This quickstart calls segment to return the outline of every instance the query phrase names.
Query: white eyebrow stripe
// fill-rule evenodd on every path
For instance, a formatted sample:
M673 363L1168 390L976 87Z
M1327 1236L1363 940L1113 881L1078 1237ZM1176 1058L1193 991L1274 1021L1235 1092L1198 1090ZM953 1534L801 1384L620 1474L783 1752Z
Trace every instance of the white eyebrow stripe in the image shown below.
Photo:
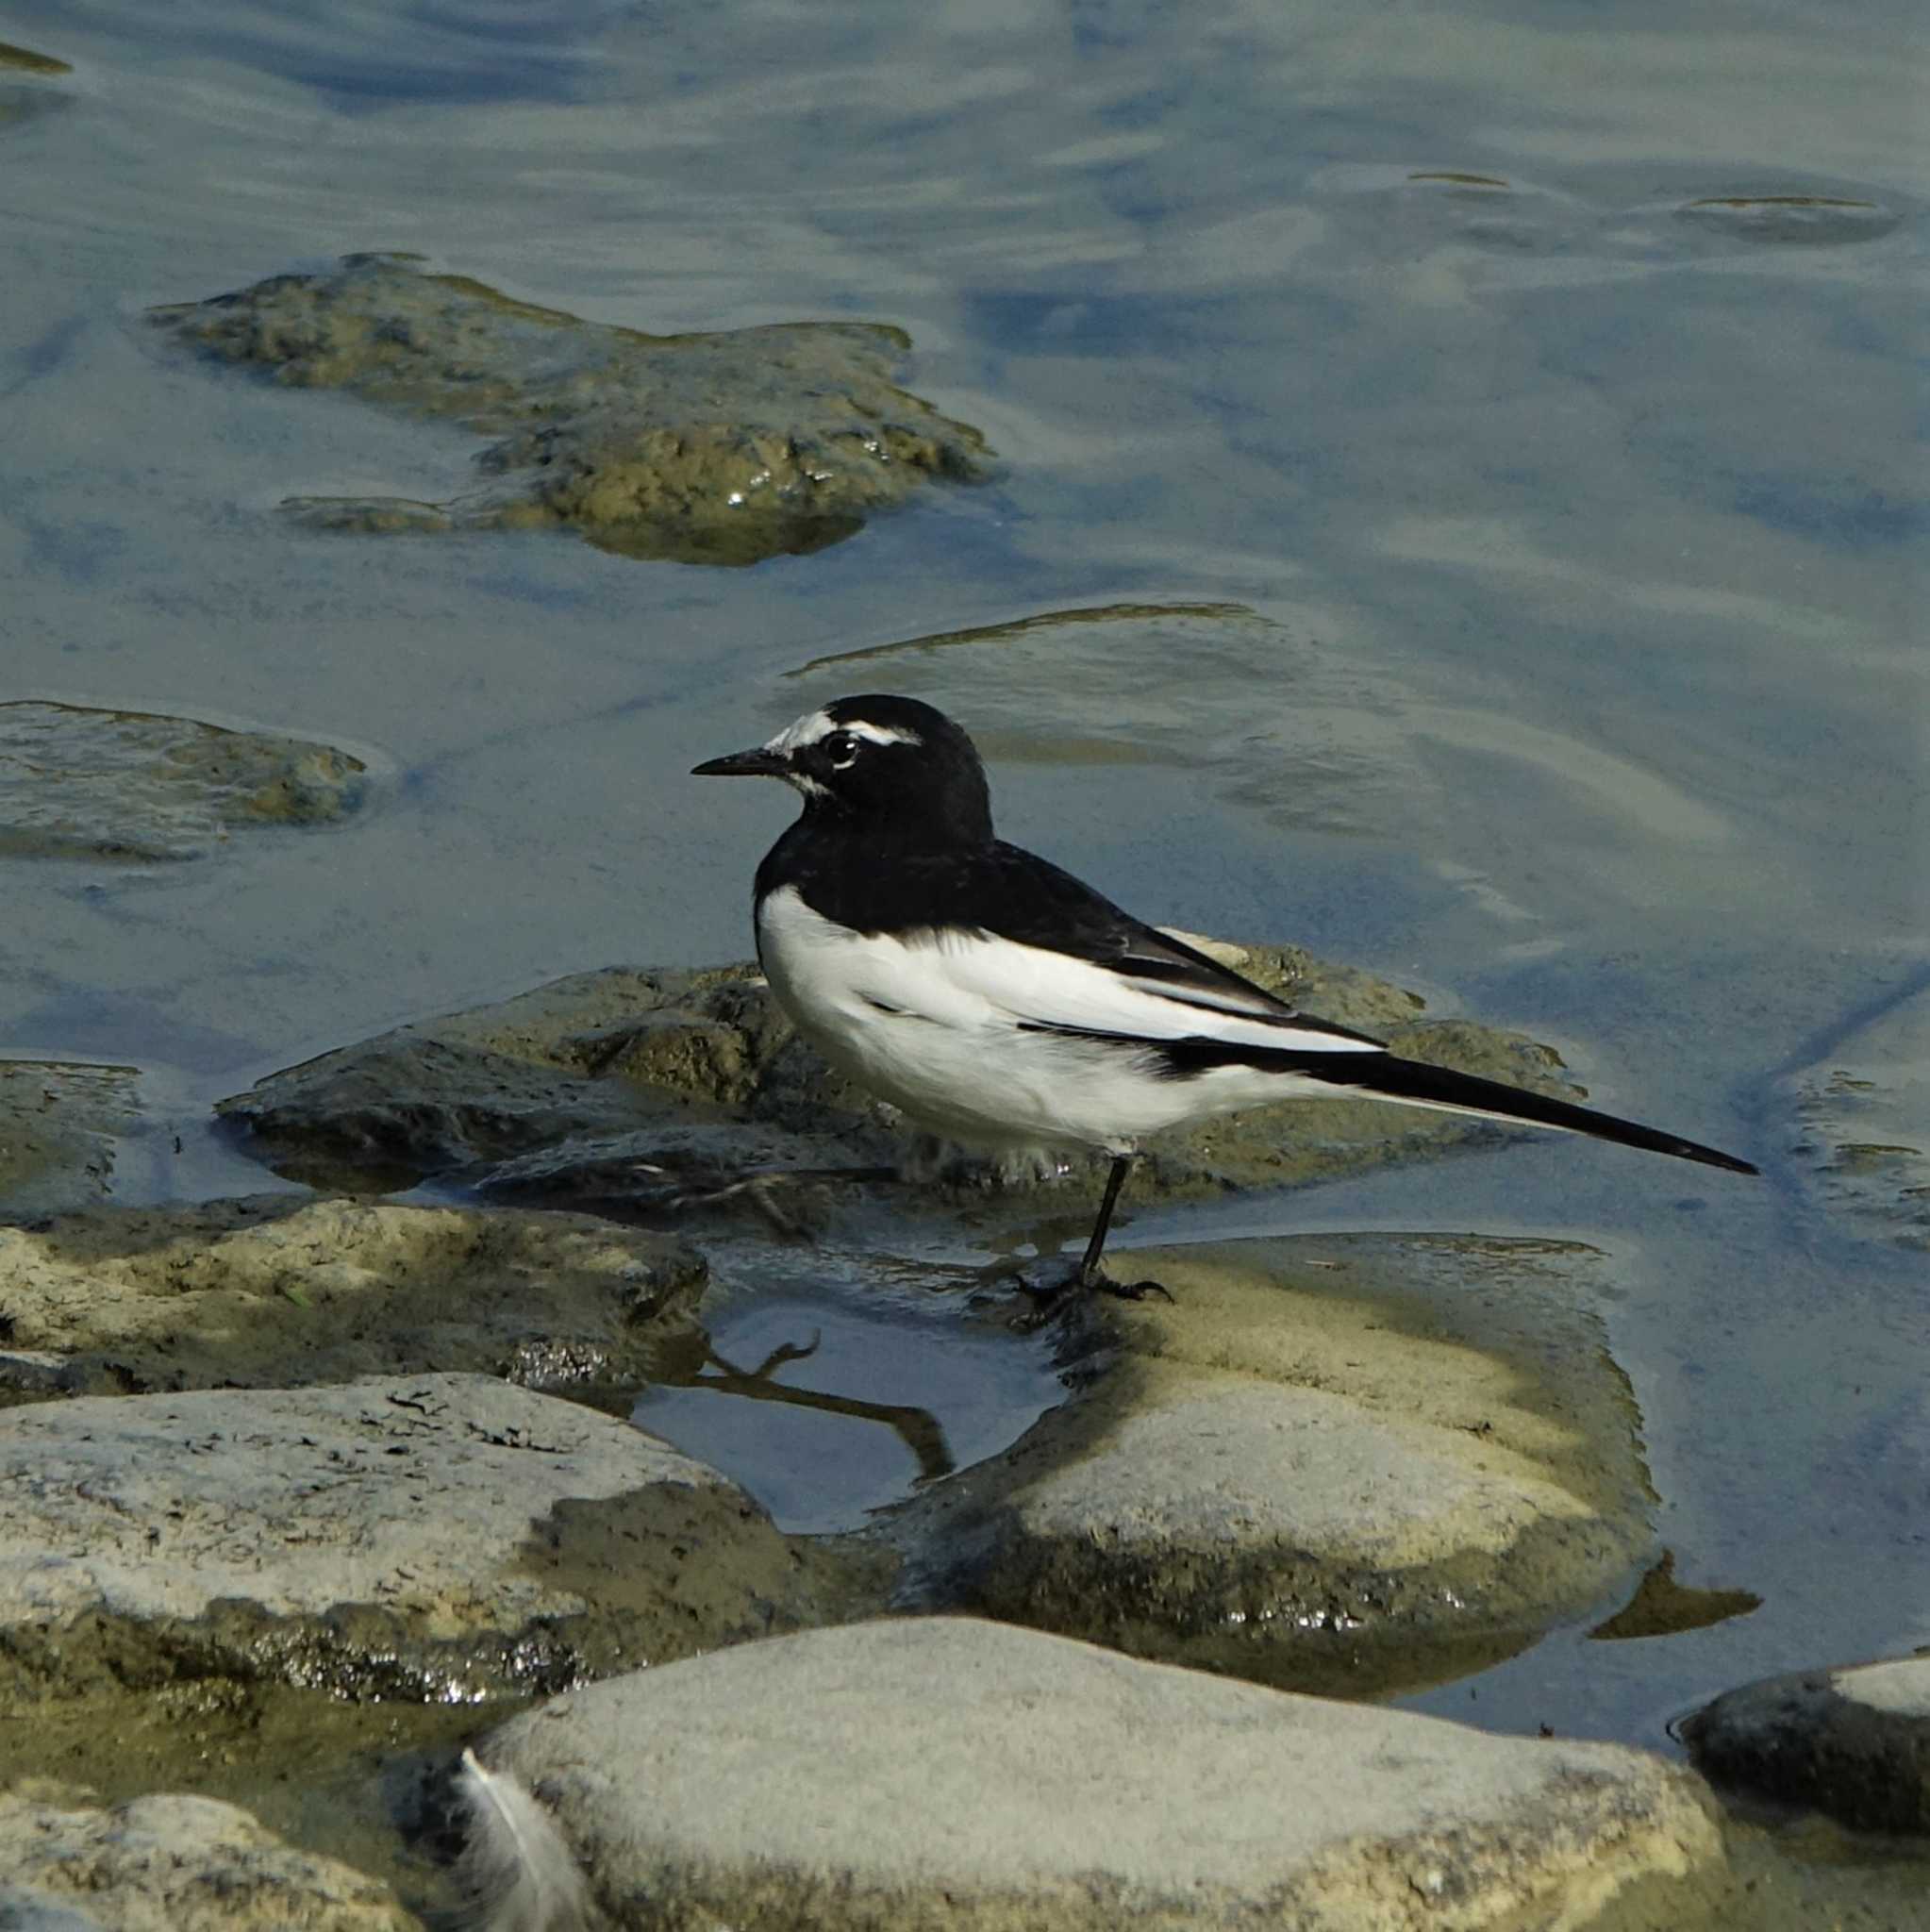
M764 748L774 752L787 754L818 742L840 730L873 743L919 745L923 741L918 733L905 728L882 725L859 719L840 725L827 711L821 709L802 716L767 742Z
M788 753L820 741L837 728L826 711L821 709L799 718L765 743L764 749L776 753Z

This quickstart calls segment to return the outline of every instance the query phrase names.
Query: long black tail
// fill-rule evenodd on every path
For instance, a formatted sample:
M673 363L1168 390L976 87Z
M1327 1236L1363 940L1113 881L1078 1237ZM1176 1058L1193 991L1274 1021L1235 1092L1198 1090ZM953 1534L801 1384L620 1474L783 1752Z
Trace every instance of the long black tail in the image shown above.
M1021 1022L1029 1030L1056 1033L1135 1049L1167 1078L1187 1079L1220 1067L1242 1066L1320 1080L1338 1088L1412 1105L1567 1130L1752 1175L1760 1172L1754 1164L1701 1143L1609 1114L1490 1079L1381 1052L1273 1049L1206 1035L1152 1039L1101 1029Z
M1317 1055L1281 1053L1281 1068L1387 1099L1568 1130L1746 1174L1758 1174L1755 1165L1708 1146L1594 1109L1480 1076L1389 1055L1342 1053Z

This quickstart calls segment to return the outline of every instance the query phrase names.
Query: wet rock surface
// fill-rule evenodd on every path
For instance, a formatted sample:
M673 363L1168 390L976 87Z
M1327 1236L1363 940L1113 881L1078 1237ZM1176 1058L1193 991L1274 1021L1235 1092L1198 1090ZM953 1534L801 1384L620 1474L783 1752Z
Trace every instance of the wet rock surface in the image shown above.
M68 1800L0 1794L0 1927L6 1932L419 1932L420 1922L398 1904L387 1886L338 1862L288 1845L238 1807L197 1796L156 1795L108 1809Z
M1811 1807L1856 1829L1930 1835L1930 1654L1883 1662L1791 1674L1743 1686L1720 1697L1684 1722L1679 1729L1700 1770L1720 1784L1736 1785L1779 1801Z
M901 330L870 324L805 323L707 334L653 336L522 303L466 276L430 274L403 255L357 255L327 275L284 275L210 300L150 311L155 325L218 360L258 368L290 387L339 389L374 404L457 423L495 440L479 458L483 485L448 503L297 498L287 506L313 524L366 531L570 526L602 547L636 557L737 565L838 542L930 480L974 481L989 474L984 440L890 380L911 345Z
M1797 1079L1797 1108L1805 1134L1796 1152L1805 1158L1811 1186L1827 1208L1859 1232L1906 1249L1930 1251L1930 991L1917 990L1849 1034L1827 1057Z
M0 1229L0 1401L7 1393L121 1394L224 1386L269 1387L343 1380L374 1374L469 1370L583 1392L645 1381L664 1352L689 1340L707 1274L701 1256L679 1241L580 1216L264 1195L175 1208L95 1210Z
M907 1139L895 1116L828 1068L792 1031L753 967L741 965L695 972L615 968L559 980L506 1002L407 1027L277 1074L218 1106L225 1118L246 1130L278 1172L314 1182L384 1176L391 1186L439 1173L567 1200L576 1174L586 1193L607 1198L620 1170L633 1170L628 1194L638 1201L709 1189L764 1168L878 1165L902 1158ZM1495 1127L1448 1114L1339 1097L1254 1109L1156 1138L1134 1183L1135 1199L1195 1196L1336 1176L1491 1139ZM1551 1049L1470 1022L1423 1020L1419 998L1360 971L1319 962L1300 948L1231 946L1209 941L1219 958L1307 1010L1387 1039L1399 1052L1567 1096L1577 1094ZM1040 1174L1021 1168L1001 1176L1010 1187L1037 1186Z
M1080 1391L1008 1451L904 1505L880 1533L906 1559L901 1603L974 1609L1156 1657L1296 1688L1365 1694L1415 1687L1499 1660L1608 1590L1649 1548L1649 1491L1633 1400L1592 1317L1573 1307L1587 1253L1549 1243L1357 1237L1237 1243L1132 1255L1175 1296L1077 1312L1066 1344Z
M430 1374L309 1390L73 1400L0 1414L0 1686L13 1696L78 1694L104 1681L141 1687L212 1675L324 1687L344 1696L467 1700L540 1690L824 1616L816 1572L735 1485L641 1431L580 1407L477 1376Z
M1386 1927L1584 1923L1631 1882L1685 1878L1721 1860L1718 1835L1691 1775L1625 1747L1503 1740L1421 1717L1301 1698L1125 1658L1086 1645L969 1619L923 1619L823 1630L617 1679L557 1700L495 1733L482 1755L535 1790L575 1850L600 1903L619 1923L789 1929L803 1924L1050 1928L1274 1924Z
M134 1068L92 1063L0 1058L0 1217L13 1219L56 1213L103 1200L110 1191L116 1141L137 1124L140 1117ZM0 1311L6 1308L4 1276L0 1276ZM0 1347L9 1339L0 1330Z
M272 824L310 825L341 821L360 807L366 791L366 769L359 759L321 743L206 724L191 719L36 701L0 703L0 857L57 858L122 862L176 861L199 858L238 831Z

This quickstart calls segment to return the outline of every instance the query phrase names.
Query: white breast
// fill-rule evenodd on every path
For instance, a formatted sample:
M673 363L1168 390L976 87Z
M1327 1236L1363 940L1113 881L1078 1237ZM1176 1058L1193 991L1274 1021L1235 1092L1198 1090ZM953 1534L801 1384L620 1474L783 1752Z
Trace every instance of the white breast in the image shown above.
M1131 1040L1168 1040L1205 1033L1272 1046L1311 1043L1276 1025L1184 1003L1087 961L980 933L928 934L911 939L854 934L811 910L793 888L769 894L757 909L758 950L774 993L804 1035L839 1069L934 1132L978 1145L1099 1147L1123 1152L1162 1127L1256 1102L1331 1090L1292 1076L1233 1066L1186 1079L1161 1078ZM1027 1029L1031 1025L1082 1026L1128 1038L1116 1044Z

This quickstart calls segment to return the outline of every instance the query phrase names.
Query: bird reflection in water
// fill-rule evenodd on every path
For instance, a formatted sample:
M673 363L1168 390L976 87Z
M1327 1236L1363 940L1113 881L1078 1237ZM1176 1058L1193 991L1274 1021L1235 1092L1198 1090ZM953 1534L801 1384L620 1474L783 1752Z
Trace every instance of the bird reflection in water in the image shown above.
M688 1373L666 1379L678 1386L711 1389L724 1393L795 1407L859 1421L880 1424L891 1429L911 1452L918 1466L917 1482L922 1485L951 1474L956 1465L938 1419L931 1411L915 1406L886 1404L783 1383L774 1379L776 1371L789 1363L808 1359L819 1349L821 1335L814 1332L808 1344L784 1343L769 1352L755 1368L742 1368L707 1346L701 1363Z

